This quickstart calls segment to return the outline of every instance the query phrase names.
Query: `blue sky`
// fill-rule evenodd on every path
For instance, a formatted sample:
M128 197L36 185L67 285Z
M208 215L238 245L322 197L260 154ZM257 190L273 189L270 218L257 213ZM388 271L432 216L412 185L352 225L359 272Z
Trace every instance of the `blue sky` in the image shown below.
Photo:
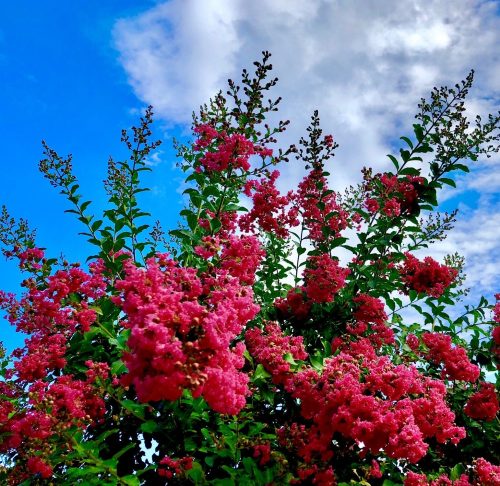
M62 213L67 206L64 200L38 172L38 162L42 157L41 139L45 140L62 155L73 153L74 171L80 180L82 192L89 198L102 204L105 196L101 182L106 176L106 163L110 154L119 158L124 152L120 142L121 129L136 123L144 103L137 98L127 82L127 76L117 59L118 53L113 46L111 32L117 17L131 15L147 6L148 2L121 1L84 1L75 9L76 2L8 2L3 5L0 23L0 103L3 109L0 119L2 147L0 205L5 204L12 216L27 218L31 226L37 229L37 242L56 257L62 252L72 261L85 259L87 245L83 237L76 235L81 228L71 215ZM156 176L161 175L161 183L150 180L149 184L156 187L154 197L145 196L145 202L152 211L154 205L160 206L155 213L169 225L176 221L177 197L165 204L166 193L178 187L166 164L157 168ZM0 287L8 291L18 291L21 277L13 262L5 262L2 256L0 263ZM9 345L22 343L6 323L2 321L0 336ZM167 139L162 152L174 163ZM166 136L159 130L161 138Z
M337 190L357 181L363 164L382 170L390 168L386 157L397 136L408 133L418 100L435 85L452 84L465 77L470 68L476 68L476 84L471 96L471 112L487 113L498 110L500 95L500 67L498 52L500 26L498 1L459 0L455 2L392 0L374 2L318 0L257 0L83 1L3 2L0 19L0 135L3 147L0 200L15 217L25 217L37 231L38 242L56 256L62 252L73 261L86 256L86 245L72 216L63 214L65 202L38 173L42 138L62 154L72 153L82 192L102 206L104 195L102 186L109 154L118 158L124 153L120 143L120 130L135 123L140 112L148 103L156 106L158 135L164 140L154 174L147 182L154 190L144 197L144 205L168 228L176 225L181 175L174 171L171 137L184 135L193 111L224 85L227 78L236 76L266 49L272 51L275 70L281 81L275 94L283 96L282 115L293 123L282 143L295 142L303 133L312 109L319 108L325 129L332 132L340 145L330 181ZM438 259L455 250L466 255L473 297L500 291L498 229L500 225L500 173L498 157L476 167L472 175L463 182L461 191L444 195L446 209L461 207L461 215L453 235L431 253ZM0 289L18 291L19 273L11 263L0 261ZM283 172L283 188L295 186L301 170L293 165ZM0 336L11 347L21 343L6 323L1 326Z

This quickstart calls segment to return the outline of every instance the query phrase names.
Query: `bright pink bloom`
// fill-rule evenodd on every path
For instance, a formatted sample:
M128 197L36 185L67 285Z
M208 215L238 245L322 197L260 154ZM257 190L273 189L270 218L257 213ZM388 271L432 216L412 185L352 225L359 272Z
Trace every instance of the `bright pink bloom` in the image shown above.
M493 310L493 320L498 323L500 323L500 293L495 295L496 303Z
M475 465L475 470L481 485L482 486L500 486L500 466L496 466L490 463L482 458L478 458Z
M382 472L381 472L379 463L375 460L373 458L369 472L370 477L377 478L381 478L382 476Z
M200 151L208 147L219 135L216 129L210 125L206 124L201 124L194 127L194 133L198 135L198 137L194 144L194 148L196 151Z
M217 144L214 151L209 151L204 154L200 160L201 165L209 172L221 172L226 170L230 167L233 169L241 169L244 171L248 171L250 167L249 158L252 154L263 152L260 150L256 150L256 146L242 135L238 134L228 135L224 133L220 133L217 139ZM212 141L211 137L214 132L206 129L203 140L194 146L200 149L207 147Z
M500 326L496 326L493 330L492 332L492 336L494 344L498 346L500 346Z
M429 350L426 354L428 360L437 365L443 364L443 377L455 380L460 380L474 382L479 378L480 370L478 366L471 363L464 348L457 346L453 347L450 335L439 333L424 333L421 338Z
M365 206L368 211L368 212L372 213L372 214L377 212L379 209L379 204L377 200L372 198L367 198L364 203Z
M426 257L422 262L409 253L405 253L406 258L399 271L406 290L414 290L437 298L441 296L445 291L454 281L458 273L457 270L440 264L430 257Z
M286 238L289 233L289 228L299 224L298 217L298 211L296 208L286 209L291 201L291 195L281 196L275 184L280 172L275 170L259 181L255 180L249 181L245 187L245 193L248 197L252 197L253 205L250 211L240 217L240 227L244 232L256 231L256 226L262 229L263 231L272 233L281 238Z
M304 224L309 232L309 239L316 244L326 240L322 229L328 230L333 238L339 237L341 231L348 227L348 214L337 201L337 194L333 191L328 189L327 181L322 171L314 169L308 174L299 185L298 191L294 196L295 203L303 218Z
M381 195L385 200L383 211L389 216L393 217L402 214L414 214L418 209L418 200L424 186L425 178L414 176L405 176L401 179L394 175L384 173L379 178L383 186L383 190Z
M411 333L407 335L406 339L406 343L412 351L417 351L419 347L419 341L418 337L414 334Z
M282 384L286 382L291 375L290 364L284 357L288 355L292 358L298 360L303 360L307 359L308 355L304 349L302 336L295 337L285 336L277 323L270 322L265 325L264 333L261 329L255 327L246 331L245 338L250 353L273 377L273 382L277 384Z
M255 458L259 458L259 465L261 466L265 466L271 459L271 448L269 444L260 444L262 445L258 445L254 446L254 450L253 457Z
M219 252L221 248L220 244L220 240L218 237L206 236L202 238L202 244L195 247L194 250L195 254L207 260L215 256Z
M327 147L331 147L335 144L334 143L333 135L329 134L324 136L324 142Z
M392 217L396 217L400 215L401 213L401 208L400 204L395 198L391 198L386 201L384 205L383 211L387 216Z
M302 321L308 317L311 309L311 302L307 300L302 288L293 288L288 291L286 298L277 298L274 305L284 319Z
M33 456L28 459L27 463L27 467L30 472L34 475L39 475L43 479L47 479L52 476L53 470L51 466L41 458L37 456Z
M494 420L499 409L499 403L496 392L495 385L491 383L484 382L480 384L480 390L473 394L466 403L464 410L465 414L474 419L490 421Z
M323 254L318 256L312 256L308 258L308 266L304 271L304 291L308 298L317 303L324 303L333 301L335 295L340 289L344 287L346 278L349 274L351 270L340 267L338 261L333 259L328 254Z
M336 356L325 360L322 374L310 368L293 375L286 385L289 392L301 402L301 415L312 422L311 428L303 430L309 434L304 442L295 446L299 455L307 462L320 457L324 462L333 456L332 438L336 433L357 443L363 443L363 454L368 452L377 456L382 449L386 455L394 459L403 458L413 463L418 462L426 453L428 446L424 439L433 437L440 443L451 442L455 444L465 436L465 430L454 424L455 416L446 403L446 388L442 382L426 378L415 368L392 364L388 357L378 357L369 340L365 339L344 348ZM364 344L359 349L355 349L355 344Z
M168 478L166 479L171 479L175 476L176 477L182 477L186 471L190 470L193 466L193 458L188 456L182 458L177 460L173 459L168 456L166 456L159 462L159 466L157 471L159 475Z
M394 341L394 333L391 329L387 327L387 321L388 317L385 311L384 305L381 300L365 294L361 294L352 300L356 305L354 316L357 325L349 327L348 331L354 334L362 334L369 329L370 332L369 337L375 344L379 346L383 344L392 344Z
M194 396L202 395L213 409L220 413L236 414L245 404L245 397L249 394L247 375L239 371L244 363L242 343L232 347L233 341L247 322L255 316L259 309L253 302L252 288L242 285L238 279L228 274L229 269L245 279L246 272L241 273L241 268L234 265L214 276L198 277L195 268L181 268L173 261L165 258L149 259L144 269L137 268L132 262L125 262L125 279L115 283L122 295L113 299L127 315L124 325L132 330L128 343L130 350L123 358L129 372L121 379L125 385L134 384L139 401L177 400L185 389L191 389Z
M19 267L22 269L30 269L37 270L43 267L39 262L44 258L44 250L37 248L28 248L16 256L19 258Z
M220 268L226 270L232 276L236 278L244 285L252 285L255 280L255 273L265 254L258 239L254 236L232 236L223 244L223 248L220 258Z

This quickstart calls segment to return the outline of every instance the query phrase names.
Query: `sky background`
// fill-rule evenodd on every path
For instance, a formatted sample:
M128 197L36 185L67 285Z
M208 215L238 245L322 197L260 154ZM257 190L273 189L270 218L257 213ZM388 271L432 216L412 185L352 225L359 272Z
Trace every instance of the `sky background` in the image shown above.
M72 153L74 169L86 197L95 201L96 213L106 200L101 181L106 177L106 162L110 155L117 159L126 154L120 143L120 129L133 125L146 105L153 104L157 118L156 135L164 141L154 161L154 173L145 181L153 190L143 197L143 204L167 229L175 226L181 202L182 175L176 171L172 139L187 136L193 110L224 86L228 77L237 79L242 69L261 57L261 50L271 50L275 74L281 79L273 94L283 96L280 117L293 123L281 142L285 146L302 136L313 109L319 108L324 130L333 134L340 147L331 165L331 183L336 190L360 181L360 169L367 164L377 171L391 170L385 154L395 151L399 136L409 134L418 101L436 85L455 84L474 67L477 78L468 103L470 114L486 114L500 109L500 2L472 0L439 1L381 0L181 0L159 1L135 0L29 1L1 3L0 10L0 134L2 146L0 200L15 218L25 217L37 231L38 243L54 256L64 253L69 260L83 260L89 251L84 239L76 235L81 229L72 216L63 213L66 203L38 172L42 138L62 155ZM437 259L456 250L466 257L470 301L499 292L500 162L498 157L476 164L471 174L459 182L459 190L446 192L441 198L443 210L460 209L457 224L447 240L429 252ZM0 288L18 293L21 276L13 263L0 260ZM291 164L283 172L282 189L295 187L301 175L301 167ZM11 348L23 342L5 323L0 326L0 338Z

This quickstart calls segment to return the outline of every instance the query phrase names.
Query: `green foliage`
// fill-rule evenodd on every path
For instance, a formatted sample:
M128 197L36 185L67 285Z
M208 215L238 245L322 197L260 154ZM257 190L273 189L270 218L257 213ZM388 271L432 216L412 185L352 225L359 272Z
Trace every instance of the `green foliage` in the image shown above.
M331 340L346 334L356 308L352 299L363 293L383 300L398 345L382 349L394 364L412 364L428 376L440 379L441 370L407 345L407 337L428 331L448 333L456 345L465 346L473 363L480 365L482 378L498 369L491 339L491 304L483 297L476 306L468 305L458 317L455 308L466 292L460 286L462 275L437 298L405 287L398 269L407 252L414 252L442 239L452 226L455 214L435 215L440 190L445 186L456 187L456 171L468 172L468 163L497 152L499 116L490 116L485 124L478 116L472 129L464 114L464 101L473 81L473 72L455 88L434 88L428 101L422 99L411 136L402 136L399 153L388 155L395 171L385 174L401 182L407 177L419 178L419 200L395 217L381 211L371 213L364 203L368 196L382 203L386 189L380 177L365 169L364 182L341 197L328 189L326 164L332 159L336 145L324 137L317 112L313 113L307 135L297 144L268 157L256 155L250 170L230 166L226 171L205 171L201 169L202 152L194 145L177 145L181 169L186 175L185 206L179 228L169 232L170 240L166 240L160 225L147 223L150 215L140 209L141 177L149 169L147 158L160 142L151 141L152 109L148 108L138 127L121 134L130 156L122 161L109 160L105 188L109 198L107 208L99 218L88 212L92 202L83 198L71 166L71 156L63 158L44 143L45 158L40 164L41 173L68 199L71 213L84 225L83 234L94 249L88 260L102 259L109 284L105 294L90 306L98 315L87 332L74 332L67 341L65 368L45 378L51 383L62 374L84 380L88 360L109 364L110 379L97 379L95 386L106 405L104 419L84 428L76 425L61 429L59 436L49 438L44 458L54 466L54 484L124 485L165 484L166 478L157 474L162 458L193 458L192 467L169 478L166 484L247 485L288 484L306 463L278 440L277 429L300 419L301 403L273 380L272 371L246 351L243 370L249 377L251 395L244 409L236 416L222 415L210 409L204 399L186 389L179 400L140 403L133 386L120 382L128 371L124 362L132 331L126 327L124 314L114 299L119 291L112 285L123 276L123 263L130 257L139 268L162 247L169 245L179 266L195 268L200 276L221 262L201 257L195 250L208 238L219 236L227 230L228 219L248 212L241 195L247 181L270 174L270 169L294 156L309 170L318 171L316 208L323 212L333 197L340 204L323 219L312 222L321 226L321 237L311 238L303 213L287 239L265 230L259 236L266 254L257 270L253 291L261 313L248 325L262 327L269 320L278 320L287 333L302 337L310 358L304 362L287 353L282 357L294 374L307 367L321 374L328 359L335 355ZM255 74L243 71L242 88L230 80L227 98L220 93L194 117L194 125L208 124L219 133L242 136L258 146L273 144L289 123L281 120L273 129L265 120L278 106L280 99L265 101L265 94L277 83L270 78L269 53L264 53L263 61L255 63ZM418 466L431 476L446 473L454 481L465 471L470 457L492 457L499 432L498 421L480 422L469 417L462 411L472 392L471 385L449 381L448 399L457 416L457 424L466 427L468 435L459 448L432 442L428 454ZM324 254L334 257L342 250L355 255L345 285L331 302L312 304L308 316L301 320L279 316L274 301L304 284L303 271L312 257ZM369 466L356 452L359 445L335 435L339 453L335 467L339 485L370 484L389 486L402 483L404 474L414 466L385 456L381 462L384 479L370 479ZM0 240L8 257L17 257L26 249L35 247L34 235L24 220L15 221L4 208L0 218ZM68 264L45 258L39 267L25 267L40 290L48 288L47 278ZM345 210L351 229L361 220L353 238L347 238L328 223ZM0 480L5 482L19 456L10 449L0 459ZM0 374L2 382L10 380L9 361L0 347ZM11 399L2 391L1 400L10 401L21 411L29 406L29 395ZM445 263L461 273L464 260L453 254ZM271 457L261 463L255 447L270 445ZM412 323L404 312L411 309L419 318ZM77 292L67 298L81 303ZM19 484L39 484L37 478ZM216 153L216 146L205 150Z

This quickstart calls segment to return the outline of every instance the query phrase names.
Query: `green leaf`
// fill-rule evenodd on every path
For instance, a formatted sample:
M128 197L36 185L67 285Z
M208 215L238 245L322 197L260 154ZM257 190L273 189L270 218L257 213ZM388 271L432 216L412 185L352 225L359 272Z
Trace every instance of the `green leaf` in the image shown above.
M202 194L204 198L208 198L210 196L219 197L220 195L220 190L214 185L210 185L203 189Z
M127 368L123 362L122 360L117 360L112 363L111 368L111 373L116 376L120 375L126 372L127 372Z
M187 476L197 484L203 479L204 475L203 469L200 463L196 462L193 462L192 467L187 473Z
M420 174L420 170L417 169L412 167L406 167L399 172L400 175L408 175L419 176Z
M186 218L189 228L193 231L194 231L198 224L198 220L197 215L192 212L190 210L188 214L186 214Z
M91 204L91 201L86 201L82 203L80 207L82 213L83 212L84 212L87 207Z
M134 235L138 235L139 234L145 230L149 228L149 224L144 224L133 230Z
M406 136L403 136L399 138L404 141L412 150L413 148L413 144L411 140L407 137Z
M449 178L440 178L439 181L443 183L453 187L456 188L456 184L454 180Z
M422 141L424 137L424 131L422 126L418 124L413 124L414 131L416 138L418 142L422 142Z
M319 355L313 355L315 356L311 356L310 359L311 364L316 370L321 371L323 370L323 357Z
M462 170L462 171L467 173L471 171L470 170L466 165L462 164L454 164L451 168L450 170Z
M70 194L72 195L78 190L80 186L77 184L73 184L75 185L71 186L70 190Z
M233 211L244 212L248 212L248 209L245 207L238 204L233 203L229 203L224 207L225 211Z
M133 448L136 447L137 444L136 443L132 441L121 449L116 453L113 455L112 460L115 461L118 459L128 451ZM117 465L117 463L114 462L112 463Z
M65 475L70 479L84 478L86 476L98 474L103 472L103 468L96 466L85 466L80 468L70 468L66 471ZM30 484L32 483L27 483Z
M146 406L135 402L129 399L126 399L121 401L122 406L133 414L139 417L144 418L145 412L145 408Z
M392 154L387 154L387 156L392 162L396 169L397 170L399 170L399 163L395 156L391 155Z
M152 433L156 430L157 426L157 425L156 421L152 420L145 421L147 422L142 423L140 427L143 432L151 434Z
M97 220L92 223L91 228L94 233L99 229L103 222L102 220Z
M254 372L252 379L253 381L258 380L264 380L271 377L271 373L270 375L264 368L262 364L258 364Z
M348 241L348 238L342 237L338 237L340 238L335 238L330 244L330 248L332 248L332 249L342 245Z
M205 463L210 467L213 467L215 460L218 457L214 455L209 455L211 456L206 456L204 459Z
M176 237L182 240L189 240L189 242L192 238L192 234L189 231L181 229L177 230L171 230L169 233L171 236Z
M140 479L136 476L132 475L128 475L120 478L121 481L126 483L129 486L140 486Z
M290 353L286 353L283 357L284 360L290 364L294 365L298 364L297 363L293 357L294 356Z
M465 471L464 467L460 464L456 464L451 470L450 473L450 479L453 481L455 481L459 479L460 477Z
M197 208L199 208L201 204L202 198L201 194L195 189L193 188L188 188L182 193L184 194L188 194L192 204Z
M209 225L210 223L210 227L212 234L215 234L221 229L222 225L221 221L219 219L215 218L211 220L210 219Z

